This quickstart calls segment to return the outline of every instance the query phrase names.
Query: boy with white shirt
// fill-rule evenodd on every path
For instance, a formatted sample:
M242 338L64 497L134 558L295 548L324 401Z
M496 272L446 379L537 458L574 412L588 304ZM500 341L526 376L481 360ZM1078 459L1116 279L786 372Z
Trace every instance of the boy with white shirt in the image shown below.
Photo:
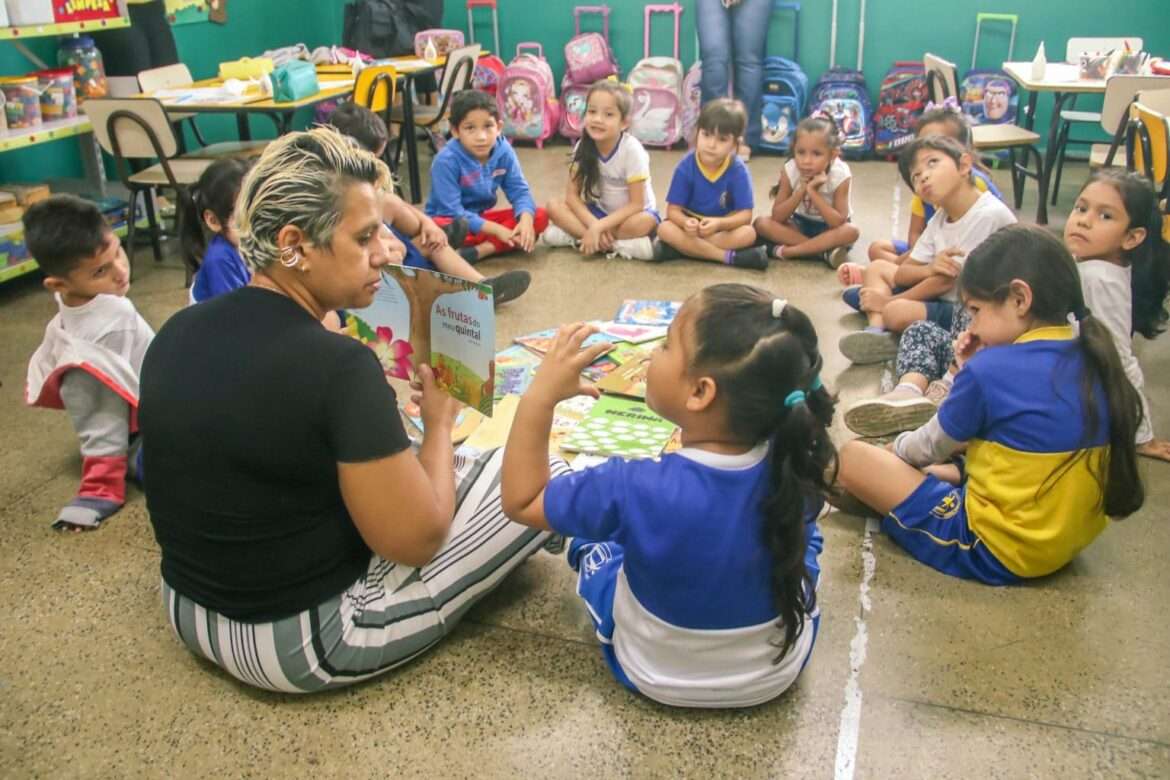
M972 175L972 155L951 137L935 135L917 139L900 155L899 168L905 182L925 201L934 204L937 210L910 252L908 260L901 265L879 260L866 268L860 299L869 327L842 337L839 345L841 352L855 364L877 363L892 359L898 352L897 334L923 319L946 331L951 330L958 303L954 287L962 259L996 230L1016 222L1013 212L994 195L978 189Z
M92 530L124 504L126 475L140 476L140 450L136 442L139 376L142 360L155 333L125 296L130 286L130 264L120 242L94 204L71 195L57 195L33 205L23 217L26 244L45 274L44 285L57 300L58 312L46 328L45 339L29 361L25 399L29 405L66 410L79 437L82 460L82 480L77 494L59 513L52 526L59 530Z

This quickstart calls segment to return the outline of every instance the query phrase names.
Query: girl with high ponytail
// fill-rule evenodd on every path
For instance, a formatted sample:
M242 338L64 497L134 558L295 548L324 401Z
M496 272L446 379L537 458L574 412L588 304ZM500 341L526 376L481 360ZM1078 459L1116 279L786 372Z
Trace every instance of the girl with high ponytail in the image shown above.
M678 706L709 707L753 706L778 696L793 683L810 656L819 622L816 594L822 538L816 522L835 469L835 451L827 432L835 402L820 381L821 362L815 330L805 313L761 289L738 283L708 287L685 302L647 369L647 405L681 428L682 449L657 460L611 461L571 474L563 463L546 455L554 404L579 393L596 395L596 389L581 382L580 371L609 347L580 347L593 329L578 323L562 327L521 404L505 451L502 484L503 509L513 521L572 537L568 558L579 577L578 592L589 606L609 667L622 684L660 702Z

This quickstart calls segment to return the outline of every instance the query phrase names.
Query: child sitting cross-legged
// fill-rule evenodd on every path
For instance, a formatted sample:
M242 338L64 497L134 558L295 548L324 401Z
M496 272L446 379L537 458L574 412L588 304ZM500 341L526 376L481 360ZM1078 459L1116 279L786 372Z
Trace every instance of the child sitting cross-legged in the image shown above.
M536 206L514 150L505 138L500 137L499 113L495 99L483 92L469 88L452 96L450 112L451 141L433 159L431 170L431 192L426 204L426 214L442 227L462 217L468 222L469 230L459 253L471 264L493 255L519 249L529 254L548 223L546 211ZM509 208L495 208L500 188L511 204Z
M773 258L820 257L835 269L848 257L848 248L858 240L860 233L850 222L852 176L849 166L840 158L841 134L832 116L822 111L800 121L793 136L791 158L785 163L778 183L770 193L774 200L770 216L757 218L754 225L759 236L768 242L768 254Z
M1144 387L1144 375L1133 349L1133 333L1138 332L1150 340L1162 332L1168 319L1165 302L1170 283L1170 255L1162 234L1162 216L1153 187L1147 178L1137 173L1103 170L1094 174L1080 192L1064 228L1065 245L1077 260L1086 306L1111 333L1126 375L1141 396L1143 417L1135 438L1139 455L1170 461L1170 441L1155 439Z
M573 474L556 458L550 471L548 441L555 403L581 393L597 395L594 386L582 383L580 371L608 347L579 348L593 329L579 324L562 327L519 407L504 454L501 491L504 511L515 522L573 537L568 549L569 564L578 572L578 592L587 603L609 667L621 684L659 702L686 707L748 707L776 698L793 683L809 659L819 623L816 595L822 537L816 522L835 455L827 429L835 402L820 383L821 360L815 331L807 315L763 290L738 283L708 287L687 300L648 366L646 404L680 426L683 448L658 460L613 460Z
M735 153L746 126L746 113L741 102L721 97L702 106L697 123L696 149L684 157L675 169L667 196L667 216L658 229L658 238L654 245L654 259L658 261L686 257L759 270L766 270L768 263L764 248L755 246L757 234L751 225L754 197L750 172Z
M855 364L877 363L892 359L898 352L898 333L917 321L927 321L946 331L951 329L956 306L955 280L964 257L993 232L1017 221L1012 211L990 192L980 192L972 175L973 156L955 140L939 134L916 139L899 156L899 170L904 180L924 201L934 204L937 210L911 251L908 261L900 265L885 261L873 261L865 270L860 300L869 325L863 330L844 335L838 344L842 353Z
M155 334L126 296L130 286L130 265L121 243L94 204L70 195L55 195L30 207L23 217L26 244L45 274L44 287L54 294L58 311L46 328L44 340L32 356L27 372L26 401L29 405L66 410L80 441L82 479L77 494L59 513L52 527L61 530L93 530L125 503L125 478L140 475L140 450L136 436L139 380L143 357Z
M392 232L403 244L406 250L403 265L436 270L462 279L490 284L493 288L494 303L498 305L518 298L526 291L531 281L530 274L523 270L513 270L488 278L476 270L467 258L476 259L475 248L468 248L466 257L450 245L461 245L467 233L468 221L462 217L448 221L442 228L421 210L407 203L390 190L383 195L383 217ZM379 158L384 154L389 136L384 120L370 109L351 102L341 103L330 116L330 125Z
M841 448L840 485L851 495L884 516L881 529L916 559L946 574L996 585L1012 584L1060 570L1105 529L1109 517L1124 517L1138 510L1145 501L1134 442L1142 414L1139 396L1125 374L1109 331L1085 305L1075 262L1058 240L1039 228L1011 226L993 235L971 253L961 273L961 287L973 320L955 350L962 366L936 416L919 429L900 435L889 450L855 440ZM950 462L965 447L965 464Z
M641 143L628 132L631 98L628 87L608 78L594 83L587 93L583 135L574 148L565 199L551 201L548 206L550 224L541 238L549 246L577 246L585 257L601 252L639 260L653 260L652 235L660 221L650 176L650 159Z

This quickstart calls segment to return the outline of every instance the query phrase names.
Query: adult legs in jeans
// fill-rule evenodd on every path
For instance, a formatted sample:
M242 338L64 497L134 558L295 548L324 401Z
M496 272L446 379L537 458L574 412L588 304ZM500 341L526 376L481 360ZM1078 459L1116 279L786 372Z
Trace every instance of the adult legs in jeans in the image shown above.
M747 110L748 124L745 140L750 147L759 143L761 132L760 104L762 84L762 63L765 49L768 23L772 8L772 0L744 0L729 10L725 8L720 0L698 0L696 6L701 56L703 63L701 90L703 103L728 94L729 66L734 60L735 68L735 97L743 102Z
M762 129L761 112L762 80L762 65L765 54L768 25L773 5L772 0L744 0L731 9L733 56L735 71L734 89L735 97L743 102L747 110L748 122L745 140L749 147L755 147L760 143Z

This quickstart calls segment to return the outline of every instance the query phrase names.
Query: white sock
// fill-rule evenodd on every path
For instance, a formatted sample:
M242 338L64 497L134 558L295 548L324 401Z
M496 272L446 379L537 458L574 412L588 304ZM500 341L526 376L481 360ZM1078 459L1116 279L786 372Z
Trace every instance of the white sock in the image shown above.
M923 391L915 384L907 382L897 384L894 390L895 392L901 389L911 391L918 396L923 396Z

